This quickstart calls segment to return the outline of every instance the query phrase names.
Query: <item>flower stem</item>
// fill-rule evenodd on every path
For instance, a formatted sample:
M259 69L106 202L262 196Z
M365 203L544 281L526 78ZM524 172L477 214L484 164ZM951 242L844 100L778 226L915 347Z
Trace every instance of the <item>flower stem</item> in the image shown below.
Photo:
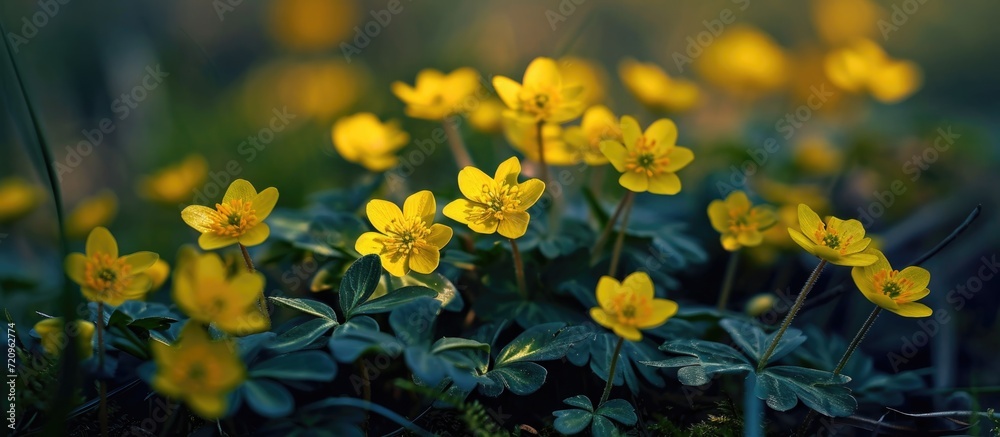
M252 260L246 247L242 243L238 243L239 249L240 247L245 262L247 266L247 268L250 273L254 273L256 271Z
M469 166L474 166L473 160L456 126L457 124L449 118L445 118L442 122L451 151L459 170Z
M108 431L107 394L107 385L103 378L104 377L105 363L104 357L105 353L104 336L104 320L103 316L104 310L104 306L103 302L98 302L97 307L96 328L97 332L98 352L99 398L99 424L102 437L108 437Z
M815 284L823 269L827 263L826 259L822 259L807 280L791 308L785 318L775 337L771 342L768 348L760 360L757 366L757 372L762 371L776 348L782 336L801 307L807 296Z
M268 322L268 327L270 324L270 318L263 290L257 299L258 310ZM252 260L246 247L242 243L238 243L239 248L240 248L249 273L255 273L256 271Z
M549 171L545 156L545 152L543 138L543 133L544 121L539 121L537 124L537 142L539 161L541 165L541 180L546 183L550 182L548 176Z
M854 352L863 340L867 333L873 325L878 316L883 308L877 305L849 345L833 372L834 375L839 375L851 357Z
M595 264L609 237L614 226L617 222L619 217L624 209L625 205L630 201L631 196L633 196L635 192L629 191L627 193L620 201L605 225L599 237L591 251L591 264Z
M628 202L624 209L624 213L618 235L614 245L608 275L614 277L616 273L621 254L623 248L624 240L630 215L634 201L634 194L630 191L628 195Z
M721 311L725 310L729 298L731 293L732 285L735 276L736 268L739 262L739 257L740 251L737 250L731 253L727 266L719 299L717 305L717 309Z
M609 396L613 385L614 377L621 349L625 340L623 337L619 337L617 344L614 350L606 385L599 403L597 404L597 408L600 408L607 400Z
M523 299L528 299L528 295L523 262L518 246L513 238L509 238L513 256L515 267L516 282L517 282L519 293Z

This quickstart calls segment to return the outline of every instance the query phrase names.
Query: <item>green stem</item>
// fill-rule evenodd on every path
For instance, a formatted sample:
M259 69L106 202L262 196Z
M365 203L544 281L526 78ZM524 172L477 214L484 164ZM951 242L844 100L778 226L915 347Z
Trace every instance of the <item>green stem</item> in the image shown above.
M256 271L252 260L246 246L241 243L237 243L240 249L248 270L251 273L255 273ZM263 292L263 290L257 299L257 305L260 312L267 320L270 326L270 317L265 297Z
M624 213L618 235L613 248L612 256L609 268L609 276L615 277L623 246L628 223L634 200L634 194L630 190L628 197L628 202L624 209Z
M717 309L722 312L726 307L730 296L733 282L739 261L740 250L737 250L731 253L727 266L719 299L717 305Z
M867 333L873 325L878 316L883 308L877 305L849 345L847 349L839 362L833 372L834 375L839 375L849 360L856 349L863 340Z
M104 306L103 302L97 302L97 313L96 324L98 349L99 387L99 424L102 437L108 437L107 391L107 385L103 378L105 369L104 362L105 349L104 340L104 317L103 319Z
M464 167L474 166L473 160L461 136L456 127L456 123L447 118L442 121L442 122L451 151L459 170L466 168Z
M758 373L763 370L778 344L780 340L804 302L808 294L815 284L823 269L827 263L826 259L822 259L810 275L784 320L775 337L764 354L761 358L757 366Z
M620 337L614 350L606 385L599 403L597 404L597 408L600 408L607 400L609 396L613 385L614 377L621 349L625 340L623 337Z
M627 195L623 196L605 225L599 237L591 251L591 264L595 264L614 227L623 211L626 204L630 202L631 197L635 195L633 191L627 191Z
M543 138L543 133L544 121L539 121L536 126L537 126L537 142L539 162L541 165L541 180L546 183L550 182L548 176L549 171L545 156L545 152Z
M517 282L519 292L522 298L526 300L528 299L528 295L523 262L518 246L513 238L509 238L513 256L515 267L516 282Z

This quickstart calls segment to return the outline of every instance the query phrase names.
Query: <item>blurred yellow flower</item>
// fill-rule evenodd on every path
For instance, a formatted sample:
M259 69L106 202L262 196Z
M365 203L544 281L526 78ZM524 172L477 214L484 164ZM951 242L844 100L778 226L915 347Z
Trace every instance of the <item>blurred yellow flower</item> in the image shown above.
M503 118L502 114L506 107L502 102L496 99L491 98L486 100L481 101L470 110L467 116L471 126L476 130L480 132L490 134L500 132L503 126L502 123Z
M538 125L532 121L521 118L503 117L504 135L513 148L524 154L527 159L536 162L540 162L538 143ZM573 165L580 161L580 155L574 151L572 146L564 141L563 128L557 123L545 123L542 127L542 140L544 148L546 165L564 166Z
M193 254L185 257L179 262L174 276L173 297L179 308L193 320L207 324L211 323L222 331L235 336L243 336L268 330L271 323L259 311L257 303L264 290L265 280L261 273L238 269L230 275L220 257L216 253Z
M237 179L230 184L221 203L217 203L214 209L200 205L190 205L181 211L182 218L187 224L201 233L198 242L200 247L205 250L212 250L239 243L245 246L259 245L265 241L269 234L269 227L264 221L274 208L279 194L276 188L270 187L258 193L251 183L243 179Z
M707 209L712 227L721 234L721 243L726 251L735 251L743 247L758 246L763 240L763 231L774 225L776 221L775 213L770 206L764 205L753 206L747 196L743 191L736 190L729 194L725 200L712 200Z
M395 166L398 160L394 153L409 142L409 135L400 129L397 122L391 120L383 124L373 113L360 113L337 120L332 129L332 137L334 145L339 154L347 161L357 163L374 172L385 171Z
M759 30L748 26L736 26L729 28L710 45L706 47L702 55L696 62L696 68L703 78L715 85L733 94L746 97L752 97L775 90L783 85L788 77L788 61L782 48L776 44L770 36Z
M437 211L434 196L430 191L424 190L413 194L406 199L402 209L388 201L376 199L369 202L366 208L367 216L378 232L366 232L356 241L355 250L363 255L378 254L386 271L397 277L405 276L411 270L424 274L432 273L438 266L440 258L440 250L445 247L452 238L453 232L447 225L433 223Z
M845 266L867 266L877 261L877 256L862 252L870 245L871 239L865 237L865 231L862 225L858 220L852 219L845 221L832 216L824 224L816 213L805 204L799 204L798 211L799 230L789 227L788 231L792 239L806 251L833 264Z
M74 329L79 353L78 358L85 359L93 355L92 337L95 330L95 324L84 320L74 320L74 324L67 328L62 318L47 318L35 324L34 329L38 334L40 338L40 343L47 354L55 356L60 355L67 342L66 329Z
M162 395L183 400L197 415L209 420L218 418L225 414L228 406L228 395L246 379L246 369L239 357L235 342L230 339L212 342L206 328L196 321L189 321L184 326L176 343L172 346L156 341L151 341L151 351L157 368L151 383L153 389Z
M885 309L905 317L926 317L932 315L933 311L928 306L915 302L925 297L931 292L927 289L930 279L930 274L927 270L920 267L912 266L907 267L902 270L893 270L883 253L877 250L870 249L866 252L874 255L878 258L873 265L852 268L852 276L861 293L871 302Z
M600 142L605 141L622 141L621 127L616 116L606 107L602 105L598 105L588 108L584 113L580 125L566 128L562 138L577 155L587 164L593 166L605 165L609 162L600 149Z
M828 44L839 45L847 43L855 39L874 36L877 30L877 23L880 18L881 10L878 6L869 0L812 0L812 20L820 37Z
M358 21L358 3L352 0L272 0L268 16L270 20L270 32L272 37L281 44L293 50L312 51L319 51L333 47L351 35L352 25Z
M166 280L170 273L170 267L168 263L161 258L159 258L155 263L146 270L143 274L149 277L151 282L151 291L156 291Z
M470 229L478 233L489 234L497 232L504 237L515 239L523 236L527 229L530 217L527 211L541 196L545 188L545 183L538 179L530 179L522 183L517 182L521 167L517 157L512 157L499 165L492 179L476 167L467 167L460 171L458 179L459 188L466 198L453 201L443 209L444 215L460 223L468 225Z
M627 89L641 104L654 111L681 112L693 107L698 101L700 93L699 89L694 82L683 79L672 78L658 66L653 63L644 63L631 59L625 59L619 65L619 76Z
M646 192L672 195L681 191L681 181L675 173L693 161L694 155L690 149L676 146L677 134L677 127L670 119L660 119L654 122L643 133L636 119L624 115L621 120L622 139L624 143L617 141L601 141L600 146L602 152L617 170L622 173L619 182L622 186L634 192Z
M280 60L268 63L251 71L244 84L243 94L246 116L254 123L260 124L269 123L274 114L270 111L263 111L259 108L276 108L280 110L287 107L287 112L298 117L313 119L325 123L347 110L366 93L369 87L369 73L358 63L348 64L339 59L320 59L316 60Z
M475 70L466 67L458 69L446 74L434 69L425 69L419 72L414 87L399 81L393 82L391 86L393 94L406 104L406 114L411 117L432 120L441 120L452 115L465 112L473 103L469 98L480 88L479 75Z
M792 210L796 210L798 204L803 203L814 209L822 212L829 209L829 202L826 196L826 192L821 186L809 184L790 185L781 183L770 179L761 178L755 181L754 185L762 198L773 204L792 204Z
M620 282L609 276L604 276L599 280L596 291L599 307L591 308L589 313L595 322L614 331L618 336L631 341L639 341L643 338L640 330L655 328L663 324L678 312L678 304L671 300L655 298L653 282L645 272L634 272Z
M204 183L207 178L208 170L208 163L202 155L190 155L178 164L167 167L151 175L143 177L137 184L139 194L148 199L165 204L171 205L190 201L193 196L194 190Z
M510 110L505 112L505 116L522 118L536 122L562 123L578 117L585 107L581 97L583 89L581 85L571 85L564 83L556 62L549 58L537 58L530 63L525 72L522 84L503 76L493 77L493 84L498 94Z
M142 298L151 286L151 279L142 273L154 264L159 257L156 253L144 251L120 257L116 240L106 228L96 227L90 233L86 242L86 253L70 253L65 260L65 269L68 277L80 286L84 297L91 301L117 306L128 300L137 300Z
M746 314L752 317L757 317L772 309L776 301L776 299L774 295L770 293L765 293L754 296L746 304L745 310Z
M908 97L920 88L922 80L920 68L914 62L891 59L880 46L871 40L861 39L848 46L835 50L827 55L824 62L824 68L828 78L837 87L850 92L868 92L877 100L883 103L895 103Z
M803 138L798 144L794 152L794 159L797 165L805 171L810 173L823 175L836 173L841 170L843 159L843 154L838 148L829 142L826 138L818 136L811 136Z
M72 238L78 238L88 234L96 227L109 225L118 213L118 198L111 190L103 190L95 196L83 199L76 206L67 216L65 223L66 234Z
M557 63L565 87L581 86L582 90L579 99L585 107L601 103L605 100L605 91L607 80L607 73L599 64L586 59L570 56L560 58Z
M42 188L19 177L8 177L0 181L0 223L12 221L25 215L38 206L45 198L45 192Z

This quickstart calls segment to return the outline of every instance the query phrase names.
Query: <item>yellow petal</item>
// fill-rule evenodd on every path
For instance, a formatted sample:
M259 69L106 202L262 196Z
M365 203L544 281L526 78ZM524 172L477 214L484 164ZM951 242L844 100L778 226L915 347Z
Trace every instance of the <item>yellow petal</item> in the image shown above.
M909 280L912 284L908 289L922 290L927 288L930 280L930 272L923 268L914 266L909 266L900 271L897 278L901 280Z
M930 289L925 288L921 290L920 289L911 292L908 294L900 297L905 298L905 301L914 302L919 300L925 297L930 294Z
M744 246L751 247L759 245L763 240L763 234L760 232L755 230L753 231L740 232L737 236L739 243Z
M601 308L590 308L590 315L593 320L600 325L610 329L614 326L614 322L612 321L612 317Z
M558 67L555 61L549 58L540 57L533 60L526 69L524 76L524 86L533 89L541 89L552 88L557 89L561 88L561 79Z
M634 272L625 278L622 284L622 292L632 293L639 297L652 300L654 296L654 286L652 281L648 274L644 272Z
M710 202L710 203L707 209L707 213L713 228L718 232L727 232L729 225L729 209L727 206L727 202L717 199Z
M437 249L440 249L446 246L453 236L453 230L448 226L441 224L433 224L430 228L430 232L425 240L428 245Z
M498 232L505 237L515 239L524 235L527 229L529 218L528 213L523 211L512 211L504 214L504 219L499 221Z
M640 329L650 329L661 325L666 322L669 318L674 316L677 312L679 307L677 303L673 301L664 299L656 299L651 302L652 307L652 311L648 318L640 322L637 327Z
M497 169L494 176L494 182L498 185L510 185L512 186L517 185L517 178L521 171L521 166L518 159L515 157L511 157L500 164Z
M678 133L676 125L672 120L664 118L665 119L659 119L652 123L646 130L644 136L649 139L655 141L657 145L663 146L676 144Z
M742 247L739 242L739 241L734 235L730 234L724 234L720 236L721 243L724 249L731 252L738 250Z
M641 332L637 328L628 326L618 325L614 325L613 330L616 334L625 339L631 341L636 342L641 341L642 337Z
M815 242L808 238L801 232L797 230L792 228L788 228L788 232L792 240L808 252L814 254L814 251L816 244Z
M745 192L739 190L735 190L726 197L725 202L729 210L740 211L749 211L751 204Z
M215 221L216 210L202 205L189 205L181 211L181 216L184 222L193 228L200 232L210 232Z
M914 302L909 302L905 303L899 304L898 308L892 309L886 308L900 316L913 318L922 317L927 317L933 315L933 310L926 305Z
M202 418L210 420L220 418L226 411L226 397L220 394L186 394L186 399L187 403L196 414Z
M846 247L846 253L856 253L861 252L867 249L871 243L871 238L863 238L854 241Z
M427 190L422 190L410 196L405 200L402 212L405 217L411 217L415 216L420 218L426 225L430 225L433 221L436 213L436 202L432 193Z
M520 105L519 97L522 87L519 83L509 78L502 76L495 76L492 82L497 93L506 106L511 109L519 109Z
M90 233L86 242L86 253L87 257L91 257L95 254L100 253L106 254L112 258L118 258L118 249L117 242L109 231L103 227L95 227Z
M409 272L408 257L401 254L395 253L391 254L387 253L382 253L380 257L384 269L390 274L397 277L405 276Z
M645 174L641 174L629 171L622 174L619 179L620 185L629 190L635 192L644 192L648 190L649 186L649 181Z
M482 206L478 204L465 199L458 199L449 203L443 208L442 213L447 217L460 223L465 224L469 223L468 217L469 213L477 209L482 209Z
M878 259L876 256L863 253L856 253L843 256L836 260L832 259L829 259L830 262L837 265L846 266L866 266L875 263Z
M669 162L664 169L668 172L675 172L689 165L694 159L694 155L693 151L687 148L678 146L672 148L670 152L667 155Z
M635 146L638 138L643 134L637 120L630 116L622 116L620 124L622 130L623 142L626 148L630 149Z
M798 204L798 218L801 234L805 236L814 244L819 244L814 235L822 223L818 214L805 204Z
M615 295L617 295L621 284L615 278L608 276L602 276L599 280L596 290L596 297L599 304L604 310L611 310L611 304Z
M253 201L257 194L256 190L249 181L242 179L237 179L231 183L224 196L222 203L228 203L232 200Z
M159 258L157 253L146 251L141 251L123 257L125 263L132 267L132 274L138 274L150 268Z
M85 281L86 256L79 253L70 253L66 258L64 262L64 266L67 276L77 284L83 284Z
M871 302L885 309L892 311L898 309L899 305L892 299L884 294L878 292L874 293L862 292L863 296Z
M402 212L396 204L380 199L373 199L366 205L366 213L369 220L376 229L383 233L387 233L388 225L395 220L402 220L403 216Z
M674 173L662 173L648 178L648 191L655 194L674 195L681 191L681 182L679 177Z
M269 226L265 223L259 223L252 228L248 230L242 235L238 237L238 241L245 246L255 246L264 242L269 235Z
M415 247L409 258L409 267L414 271L424 274L432 273L438 266L440 258L440 254L438 250L431 248L417 246L419 247Z
M477 168L469 166L464 168L459 172L458 181L460 190L467 199L474 200L478 200L482 198L484 189L489 189L495 183L493 179Z
M893 61L874 71L869 79L869 87L873 97L883 103L895 103L908 97L920 87L922 80L920 69L915 63L903 61Z
M626 171L625 162L628 153L626 147L618 141L607 140L600 142L599 146L602 153L614 167L618 172L622 172Z
M524 211L534 205L544 192L545 186L544 182L538 179L530 179L518 185L520 202L517 209Z
M266 219L273 209L278 199L279 194L277 189L273 187L269 187L257 194L252 201L252 207L256 216L258 221L262 221Z
M198 240L199 247L204 250L212 250L217 249L235 244L238 242L237 238L228 236L223 236L216 234L213 232L205 232L207 233L202 233Z
M264 289L265 283L265 278L259 272L251 273L245 270L241 269L239 273L233 277L229 284L233 291L230 297L232 304L238 307L245 307L254 304Z

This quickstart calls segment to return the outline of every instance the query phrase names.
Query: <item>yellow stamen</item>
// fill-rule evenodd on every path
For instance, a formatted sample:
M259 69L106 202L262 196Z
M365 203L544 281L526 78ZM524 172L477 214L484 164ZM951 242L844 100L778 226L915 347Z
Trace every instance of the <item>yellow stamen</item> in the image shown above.
M216 204L216 212L213 218L214 222L211 227L212 231L221 236L236 237L241 236L256 225L258 221L251 201L246 200L234 199L226 203Z
M484 208L474 210L470 213L469 220L476 223L482 223L492 219L504 221L506 214L516 211L521 204L519 187L515 185L502 184L498 186L494 184L486 184L481 189L482 193L480 197L474 200L484 205Z
M97 253L88 259L85 264L84 279L86 286L103 295L113 294L117 294L121 292L131 284L132 279L130 275L132 267L126 263L123 258L113 258L104 253Z
M407 255L411 254L415 247L421 247L427 244L425 240L430 233L430 230L420 217L413 216L397 219L393 219L386 228L388 237L385 242L385 246L388 251L394 254Z

